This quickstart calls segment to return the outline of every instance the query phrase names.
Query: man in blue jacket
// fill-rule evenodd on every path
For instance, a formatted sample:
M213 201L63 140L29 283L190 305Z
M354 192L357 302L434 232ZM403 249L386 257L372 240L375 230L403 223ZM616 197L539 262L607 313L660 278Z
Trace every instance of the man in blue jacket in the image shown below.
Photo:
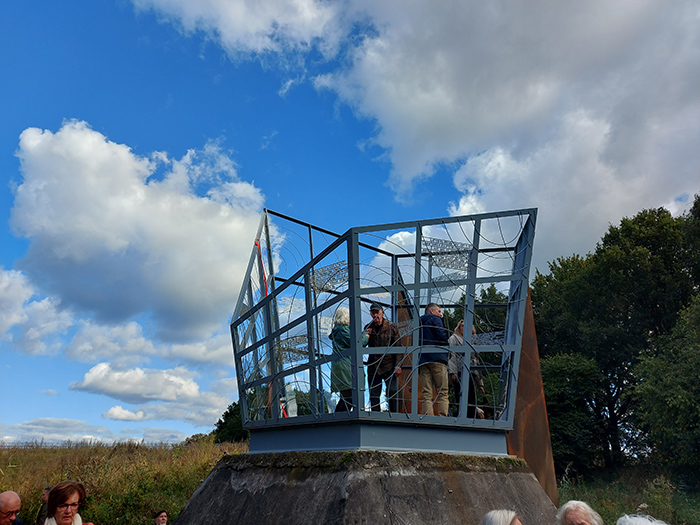
M423 413L434 416L433 401L433 391L437 391L436 407L438 415L448 417L449 402L448 395L448 377L447 368L449 357L449 351L448 334L443 322L441 307L435 303L431 303L426 306L426 312L420 319L420 343L419 374L422 384Z

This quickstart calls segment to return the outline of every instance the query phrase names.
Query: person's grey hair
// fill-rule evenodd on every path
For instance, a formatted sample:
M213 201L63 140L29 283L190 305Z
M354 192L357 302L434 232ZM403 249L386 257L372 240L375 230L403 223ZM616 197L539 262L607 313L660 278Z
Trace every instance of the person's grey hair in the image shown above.
M575 500L571 500L561 506L556 516L557 522L558 525L565 525L566 514L568 511L577 509L581 510L587 514L588 518L592 525L604 525L603 521L600 515L585 502Z
M340 307L336 309L333 318L335 325L350 325L350 313L348 307Z
M438 304L433 302L434 303L429 303L425 308L425 312L428 313L430 313L433 309L438 308L439 308L439 306Z
M651 525L649 524L658 525L667 525L666 522L661 521L654 518L650 516L644 515L624 515L617 520L617 525Z
M482 521L482 525L511 525L515 519L519 517L516 512L509 510L493 510L484 515Z

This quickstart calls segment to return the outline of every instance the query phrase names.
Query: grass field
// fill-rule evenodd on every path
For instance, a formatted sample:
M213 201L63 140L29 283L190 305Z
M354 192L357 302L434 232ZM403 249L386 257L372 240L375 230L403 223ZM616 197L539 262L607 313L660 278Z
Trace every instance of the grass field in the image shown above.
M84 521L93 521L96 525L131 524L152 524L153 513L164 508L172 521L222 456L247 452L247 443L214 445L212 436L200 436L180 445L149 446L135 442L110 445L83 443L50 447L33 444L15 447L0 447L0 491L15 490L22 499L22 519L26 525L33 525L40 503L40 495L44 486L68 479L80 481L85 485L88 495L87 502L81 512ZM583 500L599 511L607 525L614 525L620 515L638 512L652 515L672 525L700 525L700 495L691 493L657 472L641 467L635 467L612 472L600 472L587 481L564 478L559 485L559 496L562 503L571 499Z
M33 525L41 503L40 498L43 487L69 479L80 481L85 485L88 495L86 504L80 512L84 521L92 521L98 525L121 523L128 524L153 524L152 515L160 509L167 510L171 522L223 455L247 452L247 444L213 444L213 435L176 446L167 445L151 446L135 443L108 445L83 443L49 447L34 443L20 447L0 448L0 491L15 490L22 499L21 517L25 525Z

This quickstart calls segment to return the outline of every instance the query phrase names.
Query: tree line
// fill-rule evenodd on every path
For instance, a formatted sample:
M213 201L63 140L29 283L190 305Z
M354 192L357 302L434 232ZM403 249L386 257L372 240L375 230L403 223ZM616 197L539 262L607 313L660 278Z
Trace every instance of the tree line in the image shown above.
M692 472L700 466L700 385L697 380L700 367L700 195L696 195L690 210L677 218L664 208L644 210L608 229L593 251L584 256L574 255L550 262L548 274L537 273L531 284L532 297L555 463L559 475L569 468L580 473L595 467L615 467L636 462L659 463L679 471Z

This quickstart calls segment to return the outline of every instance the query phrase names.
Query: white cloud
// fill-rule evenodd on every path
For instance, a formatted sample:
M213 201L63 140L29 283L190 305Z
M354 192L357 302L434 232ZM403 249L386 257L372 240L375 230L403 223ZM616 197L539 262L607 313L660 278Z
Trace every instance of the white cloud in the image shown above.
M127 420L182 420L198 426L212 426L231 402L232 392L226 391L226 387L232 384L226 380L215 387L216 392L201 391L193 372L181 367L165 370L136 368L132 369L117 369L109 363L101 363L91 368L84 376L82 381L72 383L70 389L104 395L138 406L133 410L125 409L121 406L113 407L105 413L104 417Z
M643 170L635 175L618 170L605 155L610 126L608 122L595 118L583 111L577 111L565 116L557 133L552 140L541 145L539 149L517 157L518 151L495 147L471 158L455 173L454 184L463 194L458 203L454 203L449 213L456 215L475 213L487 210L538 207L539 211L534 264L541 271L547 271L546 262L560 256L591 251L611 222L618 220L621 215L632 215L640 210L640 202L652 207L660 195L676 195L692 182L670 174L666 177L650 177Z
M71 359L82 361L96 361L113 358L123 358L127 356L136 356L137 360L145 356L159 354L152 342L143 337L141 325L134 322L130 322L123 325L109 326L97 325L89 321L84 320L79 323L80 329L72 339L66 349L66 355Z
M251 246L264 198L254 185L238 180L234 164L215 141L208 143L202 151L191 150L180 160L169 160L165 153L154 154L151 159L136 156L127 146L111 142L83 122L69 121L56 133L30 128L21 133L19 152L23 180L17 189L11 220L15 232L30 239L30 248L20 264L32 281L59 298L64 306L93 313L99 323L121 322L140 314L151 314L162 340L176 341L204 338L219 328L233 309L249 254L239 246ZM159 181L157 169L168 170Z
M104 426L93 425L79 420L55 418L38 418L24 423L12 425L0 425L0 434L2 441L13 442L29 442L33 441L47 443L59 443L67 441L76 442L88 441L93 442L112 442L119 439L110 429Z
M242 0L213 0L205 2L194 2L183 0L132 0L138 9L154 9L188 33L202 31L213 39L217 39L225 50L233 57L243 54L257 54L271 52L285 54L290 49L309 49L314 42L320 39L320 48L329 54L335 50L340 36L338 24L342 19L337 15L342 4L317 0L272 0L264 2L249 2Z
M154 356L173 362L208 368L209 372L214 374L224 372L223 367L230 367L233 362L232 346L229 332L213 334L203 341L184 344L155 344L144 336L142 325L132 321L121 325L100 325L87 320L82 320L78 323L79 329L65 348L65 355L71 359L86 362L108 361L119 369L148 361Z
M203 28L233 56L260 50L283 54L298 53L301 60L314 45L324 48L331 59L320 72L301 71L298 78L311 78L318 89L331 89L360 116L376 122L376 135L366 142L380 146L391 163L390 184L400 199L411 200L415 184L430 177L438 167L460 170L455 179L464 196L452 210L486 211L541 206L539 240L547 237L547 258L592 247L608 223L646 207L668 205L680 212L677 196L696 194L700 151L697 145L700 117L700 43L696 30L700 15L694 2L659 3L648 0L557 2L538 0L525 4L449 1L437 4L417 1L325 3L274 1L263 16L256 10L242 12L240 2L211 2L200 8L182 0L138 2L149 6L190 29ZM281 15L302 5L323 11L323 23L310 33L303 17ZM234 12L247 16L253 30L247 31L224 23ZM280 33L284 27L284 37L269 45ZM482 167L489 173L474 173Z
M214 335L205 341L188 344L173 344L162 353L164 357L173 361L183 361L193 364L209 364L221 366L232 366L233 362L233 352L230 332Z
M6 271L0 266L0 336L7 338L7 333L9 329L18 324L26 321L27 316L24 310L24 304L30 299L33 294L32 289L25 275L20 272L13 270Z
M583 108L611 122L613 134L634 120L635 133L657 140L661 137L650 121L662 113L662 121L685 114L686 109L697 106L698 95L687 90L698 85L697 75L687 73L697 61L698 44L692 26L684 19L697 20L697 10L689 4L677 4L672 11L654 2L581 2L540 2L496 6L489 3L442 2L439 7L421 2L387 3L366 3L366 9L379 32L351 50L352 66L317 77L317 86L332 88L362 115L377 120L380 129L376 142L389 151L393 166L392 187L400 194L409 193L415 180L430 174L438 163L456 161L493 146L539 149L561 115ZM681 91L687 98L678 105L666 102L668 81L652 71L667 70L682 87L670 91ZM623 155L625 161L640 151L633 149ZM690 120L682 126L688 132Z
M71 312L60 309L58 299L51 297L37 301L31 301L24 309L27 316L26 322L22 323L18 328L19 334L14 341L14 346L30 354L56 354L62 346L60 336L66 333L74 322Z
M125 409L121 406L117 405L117 406L112 407L106 412L102 414L102 418L124 421L142 421L146 419L144 410L139 410L135 412Z
M80 420L55 418L40 418L12 425L0 424L0 442L9 443L18 443L35 442L47 444L55 444L69 442L95 442L109 444L119 441L136 440L144 440L150 443L164 442L173 443L180 443L187 437L180 432L166 429L150 428L125 430L118 434L114 433L106 426L90 424Z
M172 401L196 398L199 394L199 385L193 380L193 373L181 367L169 370L147 369L138 368L127 370L121 370L113 369L109 363L99 363L90 369L85 375L82 381L72 383L70 389L102 394L131 403L142 403L152 401Z
M57 338L71 327L73 323L72 315L68 312L60 309L58 299L51 297L40 300L29 301L34 295L34 290L26 276L22 273L14 270L6 271L0 267L0 339L10 340L15 348L30 354L47 354L54 353L60 348L60 343Z

